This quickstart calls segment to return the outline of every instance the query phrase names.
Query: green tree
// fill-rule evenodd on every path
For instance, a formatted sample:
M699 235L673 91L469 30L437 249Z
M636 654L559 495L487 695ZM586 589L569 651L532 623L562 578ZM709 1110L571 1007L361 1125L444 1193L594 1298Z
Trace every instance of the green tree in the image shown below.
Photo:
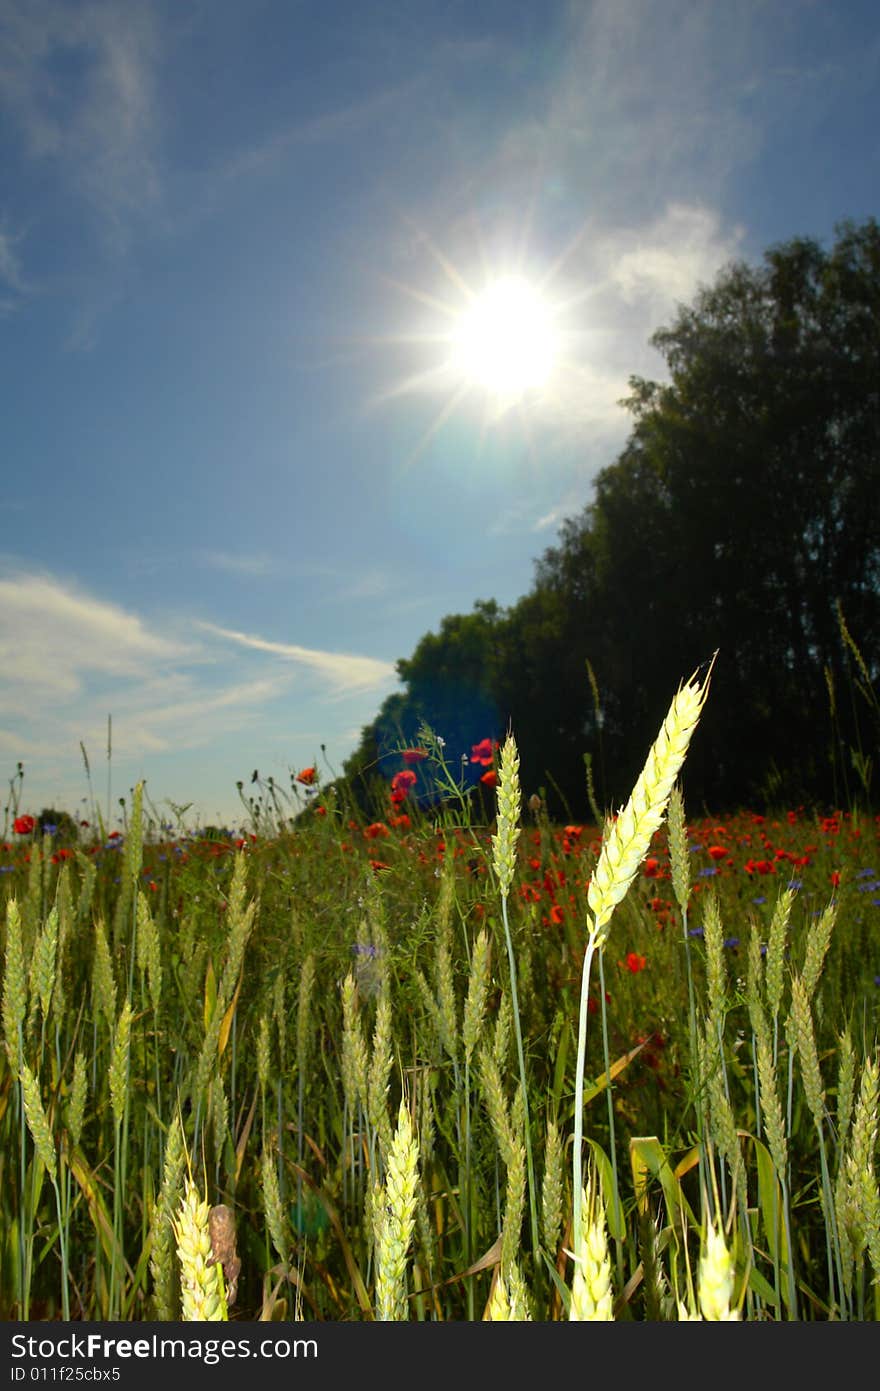
M852 631L876 664L880 622L880 229L873 219L860 228L842 223L831 251L802 238L768 250L761 267L733 264L650 340L666 359L671 381L662 384L633 377L627 405L635 421L622 456L596 479L595 499L539 566L537 584L556 583L588 552L580 613L567 638L575 665L589 655L608 691L606 739L628 770L633 762L630 733L651 726L673 682L720 650L704 727L689 762L689 785L715 805L771 794L796 798L830 796L825 670L841 673L844 655L836 609L839 602ZM593 651L577 635L577 624L590 633Z
M486 768L467 763L472 747L485 738L500 740L507 718L498 700L499 673L503 659L507 615L494 600L477 600L472 613L449 615L443 618L438 632L423 635L411 657L397 661L397 671L406 689L386 697L375 720L363 730L359 747L343 767L349 783L361 789L360 797L376 803L377 777L383 786L402 766L400 749L416 743L420 727L425 724L444 742L443 756L451 773L467 787L474 785ZM422 801L431 801L431 788L421 788Z
M67 812L53 808L43 808L37 819L40 829L44 832L49 828L53 828L51 832L57 844L69 846L77 843L79 832L77 824L73 817Z

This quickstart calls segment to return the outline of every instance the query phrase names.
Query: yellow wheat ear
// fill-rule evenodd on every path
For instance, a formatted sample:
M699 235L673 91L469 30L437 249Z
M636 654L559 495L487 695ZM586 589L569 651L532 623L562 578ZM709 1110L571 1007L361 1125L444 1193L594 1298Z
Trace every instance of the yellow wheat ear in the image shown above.
M739 1311L730 1307L734 1289L734 1275L732 1258L726 1244L722 1229L710 1220L707 1227L705 1242L700 1261L699 1290L699 1303L703 1319L715 1321L736 1321L740 1319Z
M591 934L595 947L603 947L607 938L607 925L616 906L625 896L650 846L653 835L661 825L672 790L681 769L708 692L714 656L702 685L693 675L677 692L628 801L605 837L597 865L588 888L588 903L593 915Z
M611 1271L604 1204L593 1173L588 1176L587 1189L583 1192L580 1210L580 1229L575 1239L574 1265L569 1318L574 1321L612 1321L614 1316Z
M184 1196L172 1221L180 1264L182 1320L187 1321L226 1321L228 1316L221 1264L214 1262L209 1223L210 1203L202 1198L192 1180L188 1178Z

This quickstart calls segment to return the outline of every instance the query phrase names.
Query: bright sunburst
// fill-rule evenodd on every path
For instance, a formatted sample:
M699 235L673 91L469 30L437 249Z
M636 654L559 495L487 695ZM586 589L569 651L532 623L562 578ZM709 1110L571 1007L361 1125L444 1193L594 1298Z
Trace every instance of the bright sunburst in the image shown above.
M504 276L490 283L459 316L452 333L452 366L464 379L480 386L497 398L509 401L520 397L526 392L546 386L558 355L551 310L539 292L524 277Z
M425 395L438 401L437 409L407 463L413 462L453 415L476 408L481 419L480 441L490 427L514 416L528 440L535 422L558 407L573 367L571 309L581 298L569 289L563 300L558 275L571 248L538 275L530 272L524 254L501 254L495 263L485 247L477 246L467 261L481 265L477 275L456 264L426 233L415 227L417 248L425 251L444 277L440 284L426 269L421 285L386 279L387 283L419 305L419 322L414 321L410 330L371 340L411 350L411 368L375 400L374 404L408 395Z

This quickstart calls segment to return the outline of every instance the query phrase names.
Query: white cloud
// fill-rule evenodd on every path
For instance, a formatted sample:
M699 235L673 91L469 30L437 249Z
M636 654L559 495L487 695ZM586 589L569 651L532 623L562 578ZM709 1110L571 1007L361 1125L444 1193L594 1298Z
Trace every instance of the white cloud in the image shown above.
M155 664L195 655L187 645L150 631L141 619L118 606L93 597L46 574L17 573L0 578L0 665L15 702L42 703L51 700L66 700L82 693L88 673L98 673L107 678L138 678Z
M676 305L691 299L699 287L712 281L722 267L739 255L745 232L741 225L725 231L716 212L704 206L670 203L656 221L639 229L618 228L599 245L599 260L605 264L608 281L619 291L626 305L639 305L652 314L666 313Z
M217 636L253 650L269 653L314 672L328 685L334 695L340 696L385 688L397 681L395 664L376 659L352 654L336 653L266 640L258 636L225 629L209 623L199 623L200 628Z

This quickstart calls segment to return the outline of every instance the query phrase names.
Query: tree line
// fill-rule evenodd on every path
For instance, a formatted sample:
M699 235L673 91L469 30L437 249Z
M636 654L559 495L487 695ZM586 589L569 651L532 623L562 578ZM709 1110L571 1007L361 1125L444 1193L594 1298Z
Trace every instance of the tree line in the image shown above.
M541 792L553 817L585 818L592 802L607 810L626 798L678 683L716 655L710 697L688 762L687 803L716 813L747 805L843 805L869 801L880 723L876 686L880 632L880 224L838 223L831 249L803 237L767 249L759 266L733 262L650 340L667 362L668 382L630 377L631 431L621 454L597 475L589 503L561 526L557 542L537 559L531 590L508 609L481 598L468 614L449 615L397 667L403 689L388 696L343 769L345 783L359 799L389 781L426 726L441 738L449 769L466 784L477 784L485 766L466 761L475 742L513 730L519 748L524 795Z

